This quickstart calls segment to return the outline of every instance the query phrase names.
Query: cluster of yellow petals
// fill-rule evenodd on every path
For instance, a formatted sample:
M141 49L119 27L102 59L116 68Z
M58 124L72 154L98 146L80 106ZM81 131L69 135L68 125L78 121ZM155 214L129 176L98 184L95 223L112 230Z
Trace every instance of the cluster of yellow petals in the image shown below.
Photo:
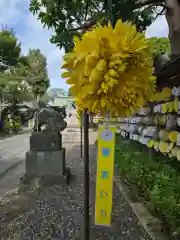
M67 78L67 83L71 85L70 90L71 94L77 99L77 107L81 110L86 109L90 112L96 113L100 113L104 115L109 112L111 116L129 116L131 115L146 103L155 92L156 85L155 82L155 77L152 75L153 71L153 64L151 44L149 42L144 33L137 33L135 26L128 22L124 23L120 20L118 20L114 28L109 24L106 26L97 26L90 31L85 33L82 37L82 39L75 37L74 42L75 46L72 52L65 54L63 68L68 70L62 74L62 78Z

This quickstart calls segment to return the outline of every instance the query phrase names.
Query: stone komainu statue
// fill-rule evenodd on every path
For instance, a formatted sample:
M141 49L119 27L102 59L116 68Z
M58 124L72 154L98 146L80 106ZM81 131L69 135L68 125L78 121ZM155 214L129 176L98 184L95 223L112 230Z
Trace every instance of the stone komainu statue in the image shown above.
M34 131L42 131L42 127L45 126L45 130L48 131L63 131L67 126L66 120L65 122L63 118L57 111L49 107L45 107L41 109L40 110L40 111L35 113L35 120Z
M34 131L31 132L30 141L30 149L26 153L26 172L23 181L29 184L31 180L38 177L41 181L43 185L68 183L68 181L70 174L70 170L65 166L66 158L66 149L62 145L62 136L61 132L66 128L67 124L64 120L62 116L55 110L49 107L43 107L36 112L35 121ZM45 129L42 129L43 125L45 125Z

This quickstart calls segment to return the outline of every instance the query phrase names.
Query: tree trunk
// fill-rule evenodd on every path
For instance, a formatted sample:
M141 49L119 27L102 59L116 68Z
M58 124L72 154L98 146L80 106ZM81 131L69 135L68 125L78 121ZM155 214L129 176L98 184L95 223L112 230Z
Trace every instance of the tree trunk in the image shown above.
M166 0L167 9L166 10L166 17L169 29L169 38L171 45L171 57L172 59L178 57L176 56L180 56L180 1L178 0Z
M180 0L165 0L165 4L164 5L164 1L154 0L138 0L134 2L136 2L138 7L137 8L144 6L151 5L161 6L166 8L166 14L165 14L169 29L169 38L171 45L171 59L173 59L180 55L180 43L179 45L180 39Z

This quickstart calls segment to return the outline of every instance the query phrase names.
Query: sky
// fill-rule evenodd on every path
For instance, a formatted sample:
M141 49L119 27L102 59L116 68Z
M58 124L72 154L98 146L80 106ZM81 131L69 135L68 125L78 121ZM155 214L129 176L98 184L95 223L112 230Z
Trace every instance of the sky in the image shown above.
M68 91L68 86L65 82L61 77L62 69L61 71L62 59L64 51L57 48L56 45L50 43L49 40L52 34L52 31L44 28L40 21L34 16L30 13L28 9L30 0L0 0L0 25L7 25L13 28L19 41L21 42L22 54L27 54L29 49L39 48L44 55L45 55L47 59L47 63L48 73L50 79L51 87L56 88L62 88ZM147 30L147 37L168 37L168 27L164 16L160 16Z

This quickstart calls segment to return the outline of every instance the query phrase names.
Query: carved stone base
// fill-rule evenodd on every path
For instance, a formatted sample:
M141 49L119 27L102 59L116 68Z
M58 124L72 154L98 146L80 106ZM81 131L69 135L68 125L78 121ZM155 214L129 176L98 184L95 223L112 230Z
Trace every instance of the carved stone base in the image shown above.
M52 151L60 151L58 150L62 149L62 136L60 132L46 131L41 131L39 132L32 132L31 136L30 137L30 150L37 151L43 151L47 150Z
M64 173L63 175L55 176L42 176L41 179L41 185L44 186L58 185L62 185L67 184L68 186L71 174L70 173L70 169L68 168L66 168Z
M54 175L44 176L40 176L36 177L34 176L30 176L26 174L22 177L21 176L20 183L20 191L27 191L31 188L33 181L38 180L38 188L40 189L44 187L55 185L68 185L70 180L71 175L70 170L69 168L66 168L63 175L59 175L53 176ZM36 187L35 185L34 187Z
M66 159L65 152L65 148L60 149L62 150L56 151L39 151L31 150L27 152L26 153L26 175L31 177L54 176L63 176L65 172L65 157Z

